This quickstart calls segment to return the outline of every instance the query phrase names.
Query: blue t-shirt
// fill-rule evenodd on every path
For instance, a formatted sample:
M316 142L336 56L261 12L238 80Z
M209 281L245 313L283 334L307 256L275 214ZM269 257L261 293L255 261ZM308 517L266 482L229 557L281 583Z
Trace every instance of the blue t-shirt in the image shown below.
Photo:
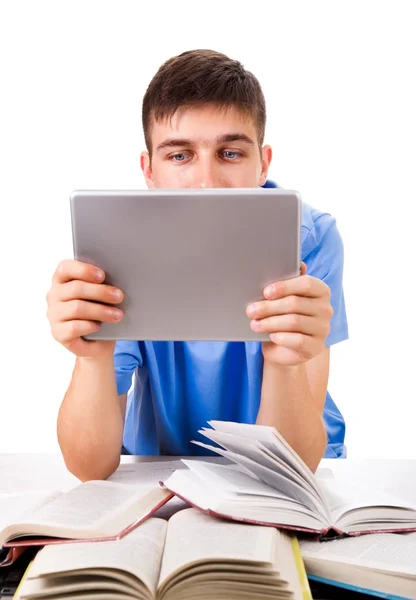
M195 439L204 440L197 432L211 420L219 420L255 423L260 403L263 365L261 342L135 341L121 341L116 343L114 356L118 394L128 393L123 444L130 453L140 455L194 455L209 454L202 448L190 442ZM331 289L331 301L334 311L331 323L331 330L326 341L327 347L348 338L348 330L342 285L343 267L343 244L334 218L307 205L302 204L301 259L307 264L307 274L323 280ZM343 457L346 453L344 444L345 426L343 418L328 392L323 414L329 442L324 457Z

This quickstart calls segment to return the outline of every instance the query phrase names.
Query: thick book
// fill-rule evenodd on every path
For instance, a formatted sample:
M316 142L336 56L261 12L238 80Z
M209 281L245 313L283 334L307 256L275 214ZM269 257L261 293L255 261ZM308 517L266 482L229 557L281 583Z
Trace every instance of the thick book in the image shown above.
M190 507L173 515L169 520L152 517L122 539L106 542L49 545L39 550L16 595L19 600L74 598L81 600L137 599L144 600L173 600L187 598L203 598L207 600L225 598L304 600L312 598L297 538L274 528L221 521Z
M416 496L413 501L401 500L399 490L388 491L361 484L355 486L353 481L344 482L335 478L325 478L316 476L274 427L218 421L210 421L211 428L204 428L199 432L217 445L194 441L199 445L229 459L230 463L225 465L214 464L201 460L182 460L188 468L178 470L161 482L162 486L189 504L210 514L225 518L307 532L317 535L322 539L376 532L403 531L416 531ZM385 472L385 480L390 476Z
M143 487L105 481L87 481L64 493L59 491L0 494L0 548L18 548L24 546L43 545L65 541L116 539L125 535L137 526L172 498L173 494L161 488L158 484ZM4 560L11 561L13 557L11 552Z
M301 540L300 545L305 567L310 579L326 583L353 591L378 597L398 600L402 598L416 600L416 533L389 534L377 534L355 538L338 539L326 544L311 540Z

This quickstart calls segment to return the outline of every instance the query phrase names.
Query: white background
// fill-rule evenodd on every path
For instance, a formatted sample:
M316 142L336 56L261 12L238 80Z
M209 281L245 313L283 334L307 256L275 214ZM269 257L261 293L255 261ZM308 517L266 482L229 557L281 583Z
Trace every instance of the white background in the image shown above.
M0 2L0 216L1 272L0 452L56 452L56 413L69 381L74 359L51 338L46 317L46 296L54 269L62 258L73 257L68 196L74 188L144 188L138 157L144 147L141 131L141 100L150 79L164 60L187 49L210 47L235 57L256 74L264 89L268 106L266 140L275 150L270 175L284 187L298 189L305 201L336 216L345 247L345 290L351 339L333 348L330 390L346 419L349 456L416 457L415 426L415 347L414 244L416 133L414 2L321 2L157 2L85 0L24 2L13 0Z

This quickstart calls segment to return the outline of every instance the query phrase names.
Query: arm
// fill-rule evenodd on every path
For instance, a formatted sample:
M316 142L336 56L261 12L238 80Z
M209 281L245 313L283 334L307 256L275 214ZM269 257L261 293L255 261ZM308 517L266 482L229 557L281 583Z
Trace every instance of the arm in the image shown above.
M71 382L60 409L58 417L58 440L67 468L76 476L82 480L107 479L119 466L123 432L127 393L118 397L114 370L113 357L109 357L89 358L81 357L77 358Z
M254 331L268 333L271 341L263 344L264 365L260 408L257 417L257 423L274 426L301 457L311 470L315 471L325 451L326 443L326 434L322 418L329 372L329 350L324 346L330 330L330 322L334 312L330 302L330 289L323 281L306 275L306 267L302 262L301 277L279 282L264 291L266 300L256 303L247 309L247 315L254 318L250 324Z
M264 365L260 407L256 423L275 427L306 463L312 471L315 471L325 451L327 443L327 437L322 418L323 409L325 401L329 370L329 356L330 352L329 347L315 358L306 363L292 366L282 366L267 362Z
M254 331L269 333L270 342L262 345L264 361L263 382L258 422L270 424L278 428L311 469L315 470L325 450L326 436L322 420L328 382L330 346L348 337L348 332L342 283L344 254L343 244L334 219L328 214L322 214L314 223L313 234L310 230L302 244L310 274L306 275L306 265L302 263L300 277L275 283L264 290L264 300L255 304L247 309L248 316L253 319L251 325Z
M105 274L92 265L72 260L61 262L54 275L51 288L47 295L48 315L53 337L77 357L72 379L58 415L58 439L66 465L73 474L82 480L107 478L119 465L126 401L126 393L118 397L114 367L114 341L85 341L84 336L99 329L101 322L118 322L124 314L115 306L123 299L123 292L103 283Z

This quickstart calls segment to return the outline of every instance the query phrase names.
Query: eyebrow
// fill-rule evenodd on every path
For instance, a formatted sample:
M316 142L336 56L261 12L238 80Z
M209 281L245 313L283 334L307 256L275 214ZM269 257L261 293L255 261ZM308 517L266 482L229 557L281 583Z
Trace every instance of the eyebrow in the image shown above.
M215 138L215 143L219 144L233 142L237 141L244 142L254 147L255 143L247 134L236 132L238 133L234 133L224 134L219 136ZM191 147L195 145L195 142L189 139L181 138L171 138L165 140L156 147L156 152L166 148L178 147L187 146Z

